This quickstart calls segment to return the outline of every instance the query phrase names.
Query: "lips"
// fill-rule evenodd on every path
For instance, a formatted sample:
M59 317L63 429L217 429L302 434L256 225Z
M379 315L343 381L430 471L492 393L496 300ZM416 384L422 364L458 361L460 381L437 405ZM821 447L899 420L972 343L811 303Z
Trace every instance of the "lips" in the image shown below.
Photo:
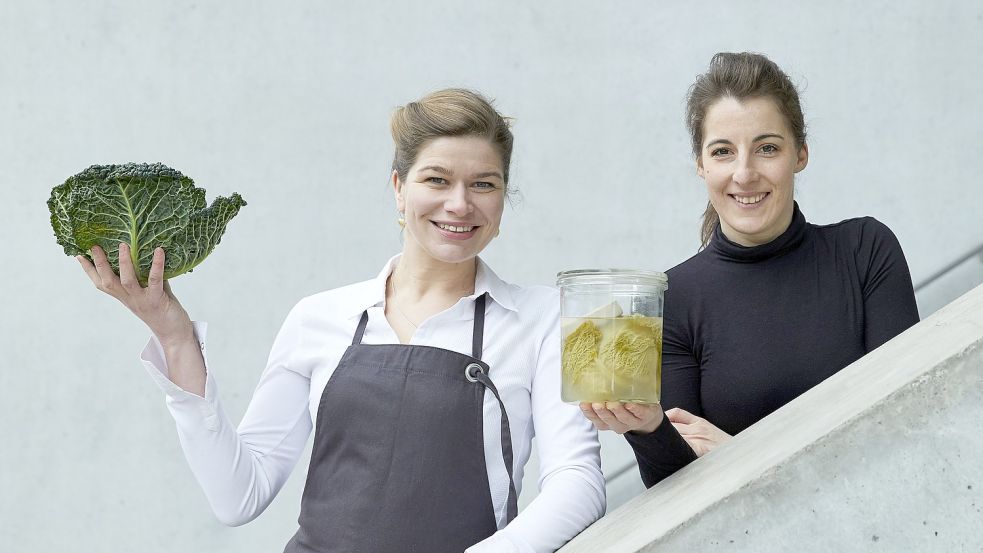
M743 194L739 195L735 194L730 195L735 201L743 206L753 207L761 202L771 194L768 192L761 192L763 193L751 194Z
M459 223L454 224L434 221L431 222L440 234L447 239L452 240L465 240L469 239L475 235L480 226L472 225L466 225Z
M438 228L452 232L463 233L472 231L475 227L474 225L466 226L458 226L442 223L437 222L433 222Z

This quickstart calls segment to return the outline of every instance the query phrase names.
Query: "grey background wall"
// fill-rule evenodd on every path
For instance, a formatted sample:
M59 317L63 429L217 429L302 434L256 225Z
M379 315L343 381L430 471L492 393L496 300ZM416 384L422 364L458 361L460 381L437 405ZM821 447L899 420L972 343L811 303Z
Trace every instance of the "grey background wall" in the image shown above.
M501 111L517 118L513 180L523 196L506 214L503 231L484 256L502 276L519 283L551 283L557 270L615 265L665 270L695 253L705 190L696 177L682 120L684 91L717 50L766 52L800 84L810 132L811 161L797 181L797 198L807 218L819 224L870 214L888 224L902 241L916 282L983 241L980 142L983 88L983 7L977 2L827 2L814 6L751 2L447 2L195 2L8 0L0 4L0 230L8 240L2 278L0 402L0 549L23 551L276 551L294 531L304 471L298 469L267 513L243 528L227 529L216 522L185 465L163 400L135 359L148 334L133 316L93 288L73 260L62 255L51 234L45 202L52 187L92 163L163 161L190 175L213 196L238 191L249 201L210 260L192 274L173 281L174 289L193 316L210 322L210 356L228 414L237 421L246 406L280 322L299 297L374 275L401 244L387 181L391 152L387 118L393 108L442 86L471 86L495 98ZM606 439L605 466L624 460L627 450L618 439Z

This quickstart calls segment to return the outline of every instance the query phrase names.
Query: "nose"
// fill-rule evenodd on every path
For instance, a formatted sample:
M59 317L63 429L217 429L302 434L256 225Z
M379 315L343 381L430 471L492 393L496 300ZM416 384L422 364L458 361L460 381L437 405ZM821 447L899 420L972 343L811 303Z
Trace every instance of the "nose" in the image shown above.
M742 156L737 159L732 178L735 183L740 185L744 185L752 183L758 178L758 174L750 156Z
M463 182L453 184L447 192L447 196L444 202L444 209L449 213L462 216L468 214L472 211L473 207L470 200L470 196L467 187Z

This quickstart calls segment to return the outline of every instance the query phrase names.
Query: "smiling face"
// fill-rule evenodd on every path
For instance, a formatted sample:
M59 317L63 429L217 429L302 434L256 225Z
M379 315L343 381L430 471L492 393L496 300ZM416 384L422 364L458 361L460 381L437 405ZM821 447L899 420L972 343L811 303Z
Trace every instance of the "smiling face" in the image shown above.
M443 263L460 263L475 258L497 234L504 208L505 186L502 156L487 138L475 136L451 136L434 138L422 147L403 181L393 171L392 180L398 209L406 221L405 232L404 255L425 257Z
M703 140L696 170L706 183L710 201L720 217L721 229L726 237L737 244L752 246L768 243L783 233L791 222L793 211L793 186L794 174L804 169L808 161L808 147L797 145L790 126L774 101L767 97L756 97L739 100L725 96L712 104L707 111L703 126Z

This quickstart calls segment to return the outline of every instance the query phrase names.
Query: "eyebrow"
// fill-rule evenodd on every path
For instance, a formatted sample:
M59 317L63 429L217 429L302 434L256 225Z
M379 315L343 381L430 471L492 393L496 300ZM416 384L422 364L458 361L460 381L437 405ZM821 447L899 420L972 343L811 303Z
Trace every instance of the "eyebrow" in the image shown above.
M445 175L450 176L454 173L453 172L440 166L434 165L430 165L421 168L417 171L421 172L429 170ZM504 178L500 172L496 171L491 171L489 172L483 172L472 175L472 178L477 179L492 177L496 177L504 181Z
M755 137L752 142L758 142L770 138L777 138L785 141L785 137L780 134L776 133L765 133ZM709 148L717 144L732 145L734 143L726 139L716 139L707 144L706 148Z
M499 172L495 171L487 172L478 173L472 176L472 178L478 179L492 177L496 177L500 179L504 180L503 176Z
M451 175L452 172L442 167L434 165L429 165L431 166L426 166L419 169L418 171L421 172L425 171L430 170L446 175Z

